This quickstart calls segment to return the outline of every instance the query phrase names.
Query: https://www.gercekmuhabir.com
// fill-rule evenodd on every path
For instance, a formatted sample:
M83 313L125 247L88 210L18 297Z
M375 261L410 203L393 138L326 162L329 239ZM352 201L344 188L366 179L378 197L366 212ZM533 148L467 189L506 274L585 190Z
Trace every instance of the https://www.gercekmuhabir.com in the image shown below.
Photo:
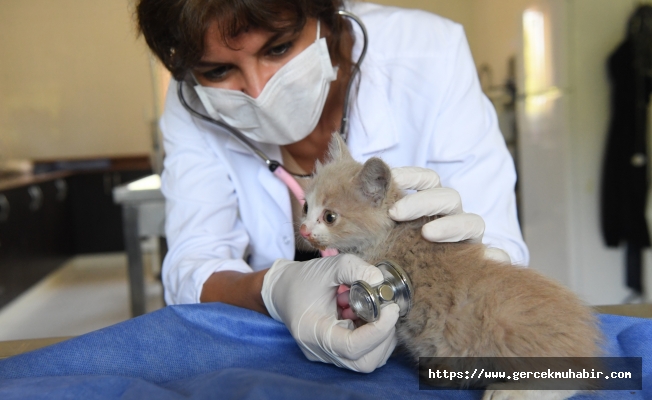
M573 371L570 369L564 372L547 370L549 371L525 371L521 372L515 371L508 374L503 371L485 371L484 369L478 370L460 372L443 370L444 371L428 369L428 377L431 379L448 379L452 380L459 379L475 379L476 375L480 379L504 379L517 381L521 379L618 379L632 379L632 372L613 372L606 373L592 369L590 372L585 370L579 371Z
M420 389L448 389L452 387L477 389L496 383L511 383L511 385L501 385L504 389L555 390L575 389L606 390L642 390L642 357L600 357L598 358L421 358L419 364L419 377ZM594 366L598 368L587 368Z

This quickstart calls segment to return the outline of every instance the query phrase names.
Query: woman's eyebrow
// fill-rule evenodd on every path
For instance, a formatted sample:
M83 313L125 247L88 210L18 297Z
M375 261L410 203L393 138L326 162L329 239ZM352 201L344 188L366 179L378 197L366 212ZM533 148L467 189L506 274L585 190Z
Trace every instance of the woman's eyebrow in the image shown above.
M272 35L261 47L259 51L266 49L272 45L276 41L285 36L292 36L296 33L293 31L286 31L282 32L278 32ZM229 63L218 62L208 61L199 60L195 65L195 67L210 67L224 65Z
M293 36L294 32L295 31L286 31L282 32L278 32L271 36L265 43L261 48L261 50L265 49L271 46L275 42L282 38L287 37L285 36L289 37Z
M218 62L204 61L200 61L195 64L194 63L194 67L210 67L224 65L228 64L229 63Z
M210 67L224 64L225 63L215 62L203 61L199 61L193 66L198 67Z

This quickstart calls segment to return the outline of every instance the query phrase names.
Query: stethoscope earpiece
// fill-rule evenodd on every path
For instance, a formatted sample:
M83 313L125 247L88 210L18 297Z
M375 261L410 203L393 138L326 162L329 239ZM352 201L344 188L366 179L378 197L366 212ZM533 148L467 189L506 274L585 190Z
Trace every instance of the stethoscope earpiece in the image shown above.
M402 318L408 314L412 306L413 287L409 277L405 271L395 263L388 261L383 261L375 265L381 270L385 279L379 284L375 286L371 286L367 282L359 281L354 282L350 289L349 296L349 303L351 308L357 316L367 322L375 322L380 316L381 309L387 305L395 303L399 306L399 314Z

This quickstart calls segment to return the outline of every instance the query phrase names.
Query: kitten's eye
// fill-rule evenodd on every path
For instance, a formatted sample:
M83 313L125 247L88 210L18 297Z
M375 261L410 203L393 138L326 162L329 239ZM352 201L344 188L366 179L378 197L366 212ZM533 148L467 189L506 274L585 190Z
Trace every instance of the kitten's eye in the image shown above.
M306 215L308 211L308 203L306 202L304 202L303 209L303 214Z
M331 211L327 210L324 213L324 221L328 224L332 224L336 221L337 217L337 214Z

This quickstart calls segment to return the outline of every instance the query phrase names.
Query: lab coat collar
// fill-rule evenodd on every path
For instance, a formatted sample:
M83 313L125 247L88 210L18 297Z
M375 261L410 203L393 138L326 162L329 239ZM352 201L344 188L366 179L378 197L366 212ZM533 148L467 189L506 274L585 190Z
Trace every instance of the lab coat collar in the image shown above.
M291 207L289 199L289 190L284 183L270 172L264 161L233 136L230 136L225 147L231 151L251 157L253 162L258 162L260 166L257 177L259 185L265 189L265 190L283 212L287 220L291 221L292 216L291 211ZM255 146L266 154L270 159L282 162L282 155L279 146L270 144L254 143Z

